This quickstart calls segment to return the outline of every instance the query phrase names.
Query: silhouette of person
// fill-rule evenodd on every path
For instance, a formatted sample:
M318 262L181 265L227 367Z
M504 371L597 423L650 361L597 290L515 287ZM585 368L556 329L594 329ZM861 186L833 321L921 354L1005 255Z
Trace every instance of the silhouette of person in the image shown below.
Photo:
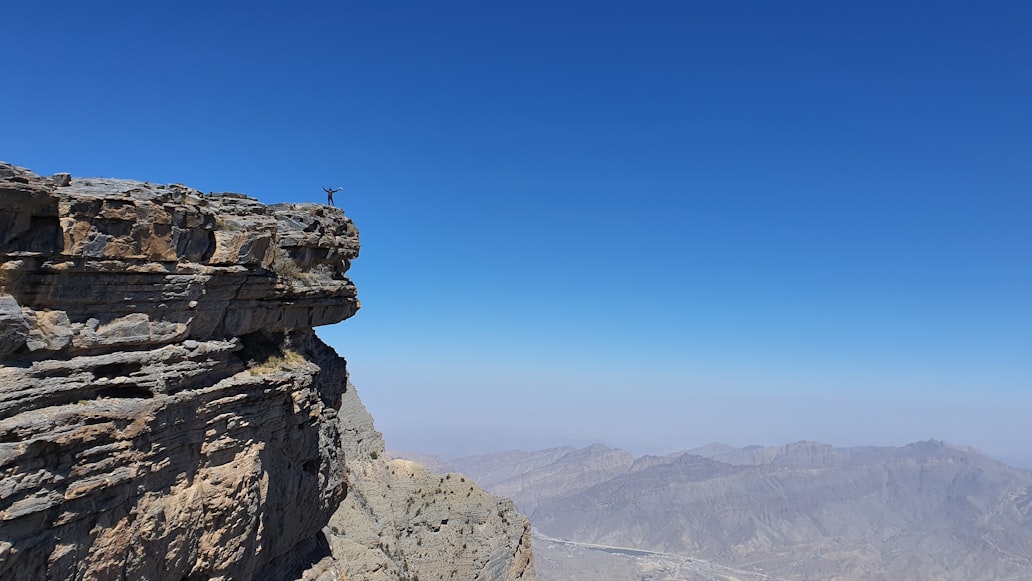
M335 189L326 187L322 187L327 194L328 200L328 205L335 206L333 198L334 193L342 190L344 188L340 187Z

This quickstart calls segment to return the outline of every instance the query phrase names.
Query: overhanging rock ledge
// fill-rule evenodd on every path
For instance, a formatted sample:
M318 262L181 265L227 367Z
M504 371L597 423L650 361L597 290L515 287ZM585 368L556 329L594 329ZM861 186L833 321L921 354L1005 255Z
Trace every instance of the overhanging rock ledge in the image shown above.
M101 178L79 179L61 173L45 178L17 166L0 164L0 579L375 579L356 568L391 542L379 537L377 546L355 544L356 530L394 531L360 508L356 494L373 484L361 475L387 470L382 442L348 381L345 361L316 337L312 328L345 320L360 308L355 288L345 273L359 252L358 231L341 210L316 204L264 205L242 194L205 194L183 186ZM469 561L480 579L533 579L526 522L503 503L496 518L509 526L491 540L470 530L456 559ZM422 563L383 553L389 571L416 570ZM447 578L426 564L420 579ZM350 530L327 526L333 516Z

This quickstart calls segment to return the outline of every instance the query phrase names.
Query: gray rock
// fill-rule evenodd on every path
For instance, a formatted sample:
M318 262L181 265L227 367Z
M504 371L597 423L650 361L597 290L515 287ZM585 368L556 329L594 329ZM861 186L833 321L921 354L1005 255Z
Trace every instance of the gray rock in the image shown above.
M334 557L342 563L347 578L374 581L391 581L416 572L420 579L444 581L454 579L488 579L501 581L536 580L530 546L530 525L526 518L516 513L512 501L487 494L469 478L461 474L434 474L420 464L402 459L391 459L385 454L382 437L373 427L372 419L358 401L354 387L349 385L342 408L343 423L346 433L355 435L344 438L350 491L345 501L331 519L326 531Z
M5 295L0 295L0 355L5 355L15 351L23 346L28 336L28 326L21 311L21 307L13 297Z
M68 173L54 173L51 177L54 183L55 187L68 187L71 183L71 175Z

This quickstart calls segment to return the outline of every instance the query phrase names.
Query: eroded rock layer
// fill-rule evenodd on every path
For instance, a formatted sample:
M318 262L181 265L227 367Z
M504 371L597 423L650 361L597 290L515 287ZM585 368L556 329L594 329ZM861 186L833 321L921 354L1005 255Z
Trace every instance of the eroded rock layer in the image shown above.
M315 336L312 327L343 321L359 309L355 287L345 274L359 250L357 230L340 209L311 204L266 206L241 194L205 194L183 186L108 179L73 179L65 173L43 178L21 168L0 164L0 579L340 579L363 580L351 553L336 551L328 521L357 503L349 480L358 468L385 465L367 446L382 441L347 381L345 362ZM514 524L504 536L465 535L465 548L498 544L496 551L462 551L472 576L483 579L515 578L510 561L530 560L525 520L511 512L511 502L493 516ZM371 521L367 512L350 517L352 537L360 534ZM441 577L430 565L410 575L426 579Z

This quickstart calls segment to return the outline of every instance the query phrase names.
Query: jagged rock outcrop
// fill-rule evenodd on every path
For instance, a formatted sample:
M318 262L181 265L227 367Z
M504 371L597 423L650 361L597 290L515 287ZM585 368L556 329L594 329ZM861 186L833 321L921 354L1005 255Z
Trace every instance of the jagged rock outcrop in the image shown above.
M186 187L107 179L73 179L65 173L43 178L16 166L0 165L0 579L343 579L350 563L334 554L324 531L332 515L362 487L355 466L378 466L368 446L379 439L347 380L345 362L314 335L313 327L345 320L360 308L355 288L345 274L359 250L357 229L341 210L318 205L264 205L241 194L204 194ZM515 555L530 553L523 536L481 540L473 535L466 542L508 543ZM488 566L481 578L506 578ZM420 578L434 578L430 568Z
M531 528L527 519L516 512L512 501L487 494L469 478L460 474L435 474L417 463L386 457L382 437L373 429L372 418L358 402L353 386L344 395L342 415L352 437L344 437L350 490L347 498L331 519L326 534L334 555L342 565L349 579L388 581L399 579L426 581L491 580L536 581L530 549Z

